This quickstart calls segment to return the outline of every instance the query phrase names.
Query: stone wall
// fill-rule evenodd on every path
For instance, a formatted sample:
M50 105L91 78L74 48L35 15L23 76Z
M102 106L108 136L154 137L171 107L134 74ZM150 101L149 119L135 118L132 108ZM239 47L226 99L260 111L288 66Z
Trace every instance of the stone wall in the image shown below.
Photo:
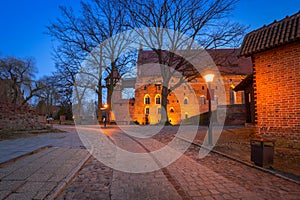
M38 115L35 109L29 106L24 106L20 107L19 105L3 103L0 103L0 131L4 131L9 130L7 131L25 130L29 130L44 129L46 125L39 122L38 121Z
M265 136L281 136L294 139L300 139L300 42L296 42L291 44L276 48L260 53L253 55L254 71L254 83L256 107L256 133Z

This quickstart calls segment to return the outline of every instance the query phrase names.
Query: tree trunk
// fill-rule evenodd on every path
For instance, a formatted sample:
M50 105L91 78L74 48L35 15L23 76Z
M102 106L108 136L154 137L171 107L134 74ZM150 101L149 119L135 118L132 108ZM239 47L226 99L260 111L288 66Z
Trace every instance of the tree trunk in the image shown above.
M103 107L102 100L102 91L101 78L98 83L98 88L97 92L98 98L98 109L97 107L98 111L98 121L99 123L102 122L102 116L103 118L102 113L102 112L101 108Z
M163 80L163 85L161 94L162 98L161 107L162 107L161 112L161 124L164 125L170 125L171 123L169 122L168 113L168 106L167 108L168 100L168 96L169 92L168 89L169 81L170 79L166 77L164 77Z

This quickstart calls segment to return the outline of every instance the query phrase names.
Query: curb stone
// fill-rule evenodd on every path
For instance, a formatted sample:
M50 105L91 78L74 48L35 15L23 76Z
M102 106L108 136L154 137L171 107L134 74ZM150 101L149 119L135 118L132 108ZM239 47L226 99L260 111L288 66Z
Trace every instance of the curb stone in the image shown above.
M49 200L53 200L57 198L63 190L75 177L78 173L79 171L82 167L88 160L91 156L91 155L88 151L87 154L83 160L79 163L77 165L69 174L69 175L62 180L53 190L50 194L49 193L45 199Z

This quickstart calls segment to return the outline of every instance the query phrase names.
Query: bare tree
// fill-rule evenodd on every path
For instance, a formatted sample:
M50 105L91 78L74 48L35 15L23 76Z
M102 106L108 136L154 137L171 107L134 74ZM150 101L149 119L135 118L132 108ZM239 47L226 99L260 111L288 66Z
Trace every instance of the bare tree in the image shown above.
M45 76L39 80L44 84L44 87L36 94L37 100L37 106L39 110L40 114L45 115L48 117L56 117L54 116L53 115L53 109L58 103L63 106L63 102L65 98L64 94L61 94L59 84L58 77L54 75L50 75L52 76Z
M181 84L184 80L189 81L198 76L196 71L181 56L177 55L178 51L189 51L195 50L194 42L196 41L205 49L225 47L235 47L239 45L246 29L245 27L237 23L230 22L229 17L237 0L126 0L121 2L126 9L130 16L131 28L141 28L137 32L143 40L144 45L153 51L157 60L161 67L161 72L163 85L162 94L162 123L168 123L167 109L167 100L168 94ZM177 84L170 87L170 81L175 72L181 72L182 76Z
M18 104L22 106L29 102L34 96L38 95L38 92L45 87L42 81L38 80L34 80L35 78L35 74L37 71L37 67L36 69L34 61L32 58L20 59L13 57L5 57L0 59L0 78L8 82L12 91L12 97L9 103Z
M77 73L85 73L92 78L96 78L98 83L95 90L98 95L98 113L99 119L101 119L102 95L102 89L107 86L108 88L108 104L111 105L111 94L116 83L121 76L129 70L127 66L128 62L131 62L130 55L121 56L125 44L117 41L123 38L118 38L112 42L103 42L108 39L125 30L126 30L125 15L124 10L119 2L114 0L110 1L101 0L81 1L81 10L80 15L76 15L72 10L61 6L62 18L58 19L49 26L48 27L48 34L49 34L59 41L60 45L55 51L55 55L58 71L68 77L70 85L76 90L74 86ZM93 63L94 67L97 68L97 74L82 70L82 63L84 60ZM103 80L106 76L108 81Z

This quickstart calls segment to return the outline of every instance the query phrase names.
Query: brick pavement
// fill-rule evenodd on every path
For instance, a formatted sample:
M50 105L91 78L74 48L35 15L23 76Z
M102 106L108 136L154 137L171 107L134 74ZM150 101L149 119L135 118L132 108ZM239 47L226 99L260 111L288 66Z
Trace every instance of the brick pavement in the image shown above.
M70 133L48 134L22 141L15 140L15 145L25 145L24 149L31 146L30 150L46 145L54 146L8 163L0 164L0 199L42 199L54 197L61 188L66 185L57 199L299 199L300 193L300 185L293 183L270 174L242 164L219 155L212 153L202 159L198 155L199 147L191 146L185 154L169 166L153 172L143 173L126 173L111 169L92 157L85 163L72 182L68 184L70 179L89 156L86 150L82 149L82 145L73 126L61 126L61 128ZM135 152L147 152L159 149L169 142L173 137L172 133L176 132L177 127L168 127L151 139L139 139L128 136L116 128L107 129L106 134L120 147ZM8 145L5 155L13 157L14 153L14 145ZM13 144L13 141L1 141L0 147L5 149L3 144ZM15 146L16 149L22 149L22 147ZM176 139L179 144L182 140Z
M66 185L89 157L91 156L86 149L82 148L82 143L72 127L70 133L54 133L37 135L36 137L2 141L0 143L0 199L18 199L22 200L33 199L50 199L56 195L64 185Z
M90 159L87 166L83 167L79 174L71 184L66 187L59 199L82 199L82 197L89 199L299 199L300 193L300 185L288 181L280 178L213 153L208 154L205 158L200 159L198 155L199 148L193 145L182 157L167 167L153 172L138 174L121 172L105 166L95 159ZM140 152L141 148L137 143L142 144L144 149L149 151L160 148L170 141L170 135L166 133L173 131L174 127L169 127L163 130L161 134L154 136L157 141L146 139L136 139L132 140L123 133L118 130L111 130L110 136L116 143L125 148ZM97 184L100 187L83 187L86 180L90 186ZM98 196L103 188L106 197ZM75 190L82 187L85 190ZM103 169L104 173L100 169Z
M62 183L67 180L67 178L81 161L88 156L88 152L84 149L52 147L26 157L19 159L14 162L1 165L0 170L0 199L44 199L50 196L58 190L60 189Z

